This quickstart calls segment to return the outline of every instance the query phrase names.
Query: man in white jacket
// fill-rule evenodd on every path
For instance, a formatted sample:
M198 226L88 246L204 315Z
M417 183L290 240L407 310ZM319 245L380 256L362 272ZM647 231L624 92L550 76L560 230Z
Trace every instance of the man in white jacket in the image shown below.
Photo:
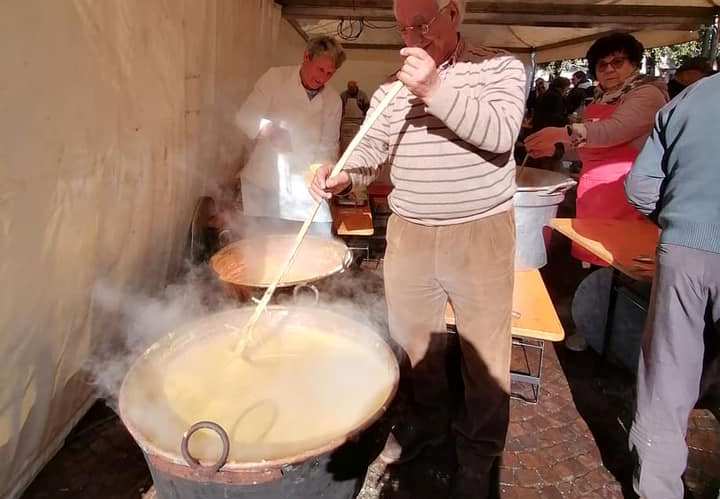
M239 173L244 215L250 220L257 219L260 226L278 226L278 221L303 221L314 207L314 202L308 193L306 179L309 175L309 166L314 163L334 163L338 157L339 135L342 106L340 95L326 84L343 63L346 57L341 45L332 37L322 36L308 41L301 66L271 67L256 83L253 91L244 103L236 116L237 126L254 142L248 162ZM315 219L314 232L330 234L331 220L329 206L324 203ZM280 222L279 226L293 225Z

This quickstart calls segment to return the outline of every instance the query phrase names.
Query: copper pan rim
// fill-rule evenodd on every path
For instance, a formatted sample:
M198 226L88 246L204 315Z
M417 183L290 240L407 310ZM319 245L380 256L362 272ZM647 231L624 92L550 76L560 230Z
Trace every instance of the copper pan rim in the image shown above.
M274 241L293 241L295 236L259 236L257 237L240 240L225 246L213 255L210 260L210 266L218 279L228 284L249 288L265 289L271 285L271 279L260 281L246 278L241 275L232 275L222 266L221 259L228 253L244 245L250 244L253 240L266 242L271 245ZM328 239L310 236L306 236L306 241L334 247L338 255L342 255L324 271L302 279L284 280L278 283L278 288L284 288L313 283L340 273L346 271L352 263L353 259L352 251L344 242L338 239Z

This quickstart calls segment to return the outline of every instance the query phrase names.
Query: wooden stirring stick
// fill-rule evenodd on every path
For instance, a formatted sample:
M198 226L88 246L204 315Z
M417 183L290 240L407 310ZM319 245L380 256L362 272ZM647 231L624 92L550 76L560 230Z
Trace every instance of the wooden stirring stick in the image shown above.
M319 201L306 219L297 236L286 263L266 291L243 330L235 346L235 351L239 350L242 352L253 340L253 330L260 317L266 309L278 285L292 266L301 245L323 201ZM389 104L403 87L402 82L397 81L390 86L385 96L371 114L365 121L333 169L330 176L336 176L341 172L351 154Z

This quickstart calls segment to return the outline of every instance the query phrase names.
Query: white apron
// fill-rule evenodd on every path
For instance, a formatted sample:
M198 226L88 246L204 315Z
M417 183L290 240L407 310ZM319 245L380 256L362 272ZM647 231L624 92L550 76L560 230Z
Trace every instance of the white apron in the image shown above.
M249 216L270 217L299 221L304 221L315 205L308 189L312 175L308 169L311 164L317 162L333 162L337 160L338 141L341 106L339 95L328 86L310 101L300 79L298 66L271 68L257 83L254 91L238 114L238 122L252 139L263 120L270 120L275 127L287 129L290 144L287 150L278 150L269 139L256 139L248 161L240 173L244 213ZM329 207L324 201L314 222L332 222Z

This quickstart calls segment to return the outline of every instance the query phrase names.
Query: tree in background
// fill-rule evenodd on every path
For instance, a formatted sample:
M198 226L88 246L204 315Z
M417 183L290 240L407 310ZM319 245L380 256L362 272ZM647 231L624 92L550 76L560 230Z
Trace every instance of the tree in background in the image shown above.
M655 74L655 69L658 63L665 58L676 67L680 66L684 62L690 58L702 55L702 42L695 41L694 41L666 47L662 47L647 49L645 53L648 74ZM703 39L702 32L700 38Z
M584 59L570 59L566 60L554 61L538 65L538 67L547 71L553 78L559 76L563 73L573 72L580 68L587 68L587 61Z

